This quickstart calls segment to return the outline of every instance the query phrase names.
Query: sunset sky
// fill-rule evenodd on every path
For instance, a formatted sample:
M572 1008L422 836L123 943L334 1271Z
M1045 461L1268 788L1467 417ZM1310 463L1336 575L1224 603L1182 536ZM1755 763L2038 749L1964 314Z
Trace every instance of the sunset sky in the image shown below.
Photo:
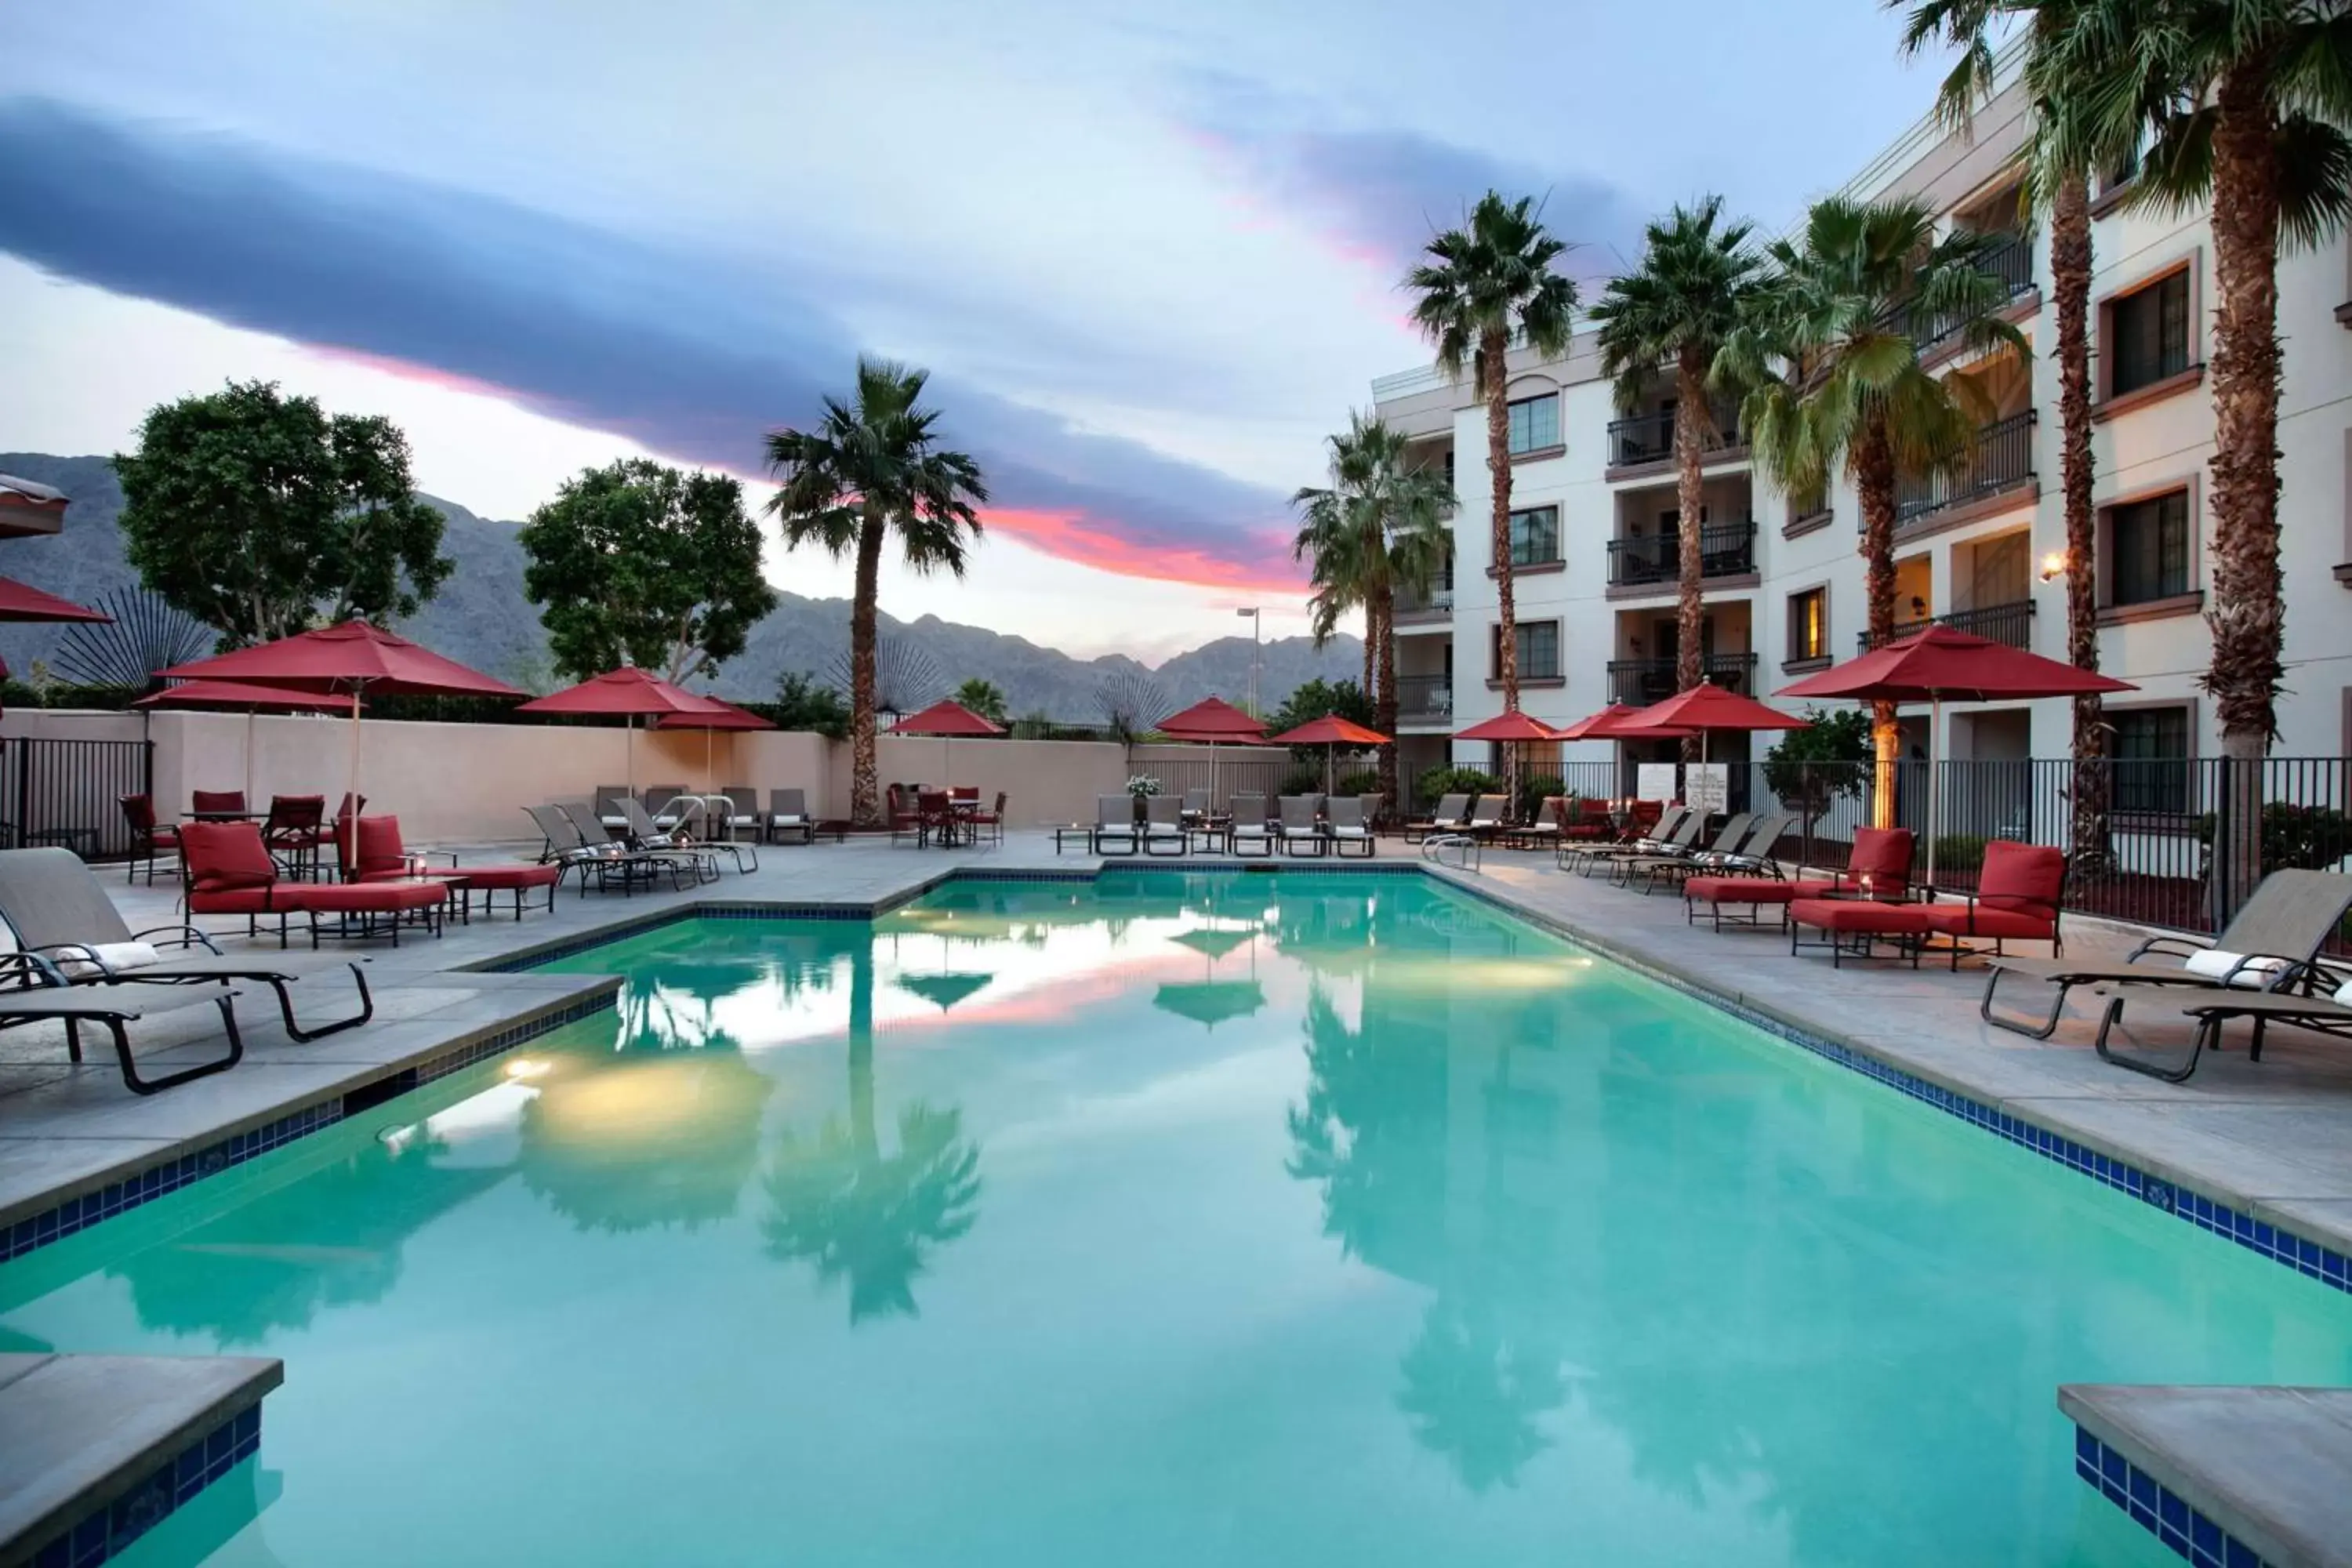
M1236 3L908 5L474 0L80 0L0 6L0 449L112 452L155 402L256 376L404 426L421 487L489 516L519 520L579 467L634 452L759 477L759 437L845 385L861 348L928 365L950 438L981 458L995 491L989 538L965 584L886 575L884 608L981 624L1086 654L1120 648L1151 659L1235 629L1234 606L1264 604L1269 636L1303 627L1286 496L1322 479L1320 444L1380 374L1423 361L1396 284L1417 245L1489 184L1543 196L1555 232L1587 244L1573 270L1605 275L1653 211L1712 188L1775 227L1921 111L1933 77L1895 61L1895 19L1861 0L1661 6ZM842 594L846 571L772 548L768 574L795 593Z

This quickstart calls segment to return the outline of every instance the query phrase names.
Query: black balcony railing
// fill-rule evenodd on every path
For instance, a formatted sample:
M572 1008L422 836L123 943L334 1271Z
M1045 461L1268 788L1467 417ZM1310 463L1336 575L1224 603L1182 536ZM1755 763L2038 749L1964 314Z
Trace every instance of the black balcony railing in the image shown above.
M1454 605L1454 589L1450 581L1432 585L1426 594L1400 593L1394 605L1394 613L1400 621L1438 619L1451 615Z
M1675 411L1670 408L1614 420L1608 426L1610 467L1624 467L1665 460L1672 457L1675 430ZM1712 410L1716 434L1712 437L1703 437L1703 451L1719 451L1738 445L1738 409L1723 405Z
M1680 533L1667 532L1653 535L1637 535L1607 542L1610 585L1621 587L1677 582L1680 574ZM1751 520L1736 523L1708 524L1699 530L1703 576L1712 578L1748 574L1756 572L1754 547L1756 526Z
M1898 481L1896 521L1898 529L1946 510L1998 493L2035 478L2033 447L2036 410L2028 409L1984 426L1958 468L1922 477L1906 477Z
M1678 661L1672 657L1611 660L1607 667L1612 700L1633 706L1646 706L1677 693ZM1757 657L1754 653L1728 654L1707 654L1701 662L1705 678L1729 690L1753 695Z
M1990 250L1984 258L1979 268L2005 285L2009 300L2013 300L2034 287L2032 242L2022 236L2010 236ZM1888 329L1905 333L1922 350L1941 346L1959 331L1963 318L1948 311L1930 311L1915 302L1896 306L1885 318Z
M1941 625L2021 649L2031 649L2035 603L2029 599L1994 605L1922 619L1897 619L1887 640L1894 641L1915 634L1931 624ZM1876 646L1867 631L1858 635L1858 645L1864 652Z
M1450 722L1454 711L1452 677L1441 675L1404 675L1398 678L1398 723Z

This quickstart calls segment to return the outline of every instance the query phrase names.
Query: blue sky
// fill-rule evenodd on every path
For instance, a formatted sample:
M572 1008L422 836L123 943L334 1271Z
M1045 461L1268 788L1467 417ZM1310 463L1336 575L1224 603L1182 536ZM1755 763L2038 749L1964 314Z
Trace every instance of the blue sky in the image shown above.
M759 435L803 418L865 347L929 366L950 435L983 459L996 491L990 538L965 584L889 575L885 608L984 624L1087 653L1118 647L1152 658L1231 630L1235 605L1264 604L1270 634L1301 625L1285 497L1321 477L1320 442L1380 374L1423 360L1395 284L1419 241L1488 185L1540 195L1581 276L1604 277L1651 212L1709 189L1772 226L1844 178L1923 109L1934 78L1895 59L1895 19L1860 0L1679 5L1097 5L493 4L490 0L83 0L0 8L0 449L117 450L152 403L233 377L269 376L341 409L388 413L410 431L420 485L488 515L519 519L579 466L635 451L757 475ZM822 558L770 552L769 575L797 593L842 593L845 575Z

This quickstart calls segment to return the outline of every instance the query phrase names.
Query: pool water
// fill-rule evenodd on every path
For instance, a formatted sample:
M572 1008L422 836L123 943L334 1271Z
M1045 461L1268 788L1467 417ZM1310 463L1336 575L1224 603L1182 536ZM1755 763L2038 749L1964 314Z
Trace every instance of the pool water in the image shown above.
M2178 1561L2074 1478L2054 1387L2070 1381L2344 1383L2352 1377L2352 1301L1420 878L1135 872L1079 883L958 883L876 922L682 922L565 963L628 976L623 1006L0 1268L0 1349L282 1355L257 1458L134 1546L132 1564L959 1564L2159 1563Z

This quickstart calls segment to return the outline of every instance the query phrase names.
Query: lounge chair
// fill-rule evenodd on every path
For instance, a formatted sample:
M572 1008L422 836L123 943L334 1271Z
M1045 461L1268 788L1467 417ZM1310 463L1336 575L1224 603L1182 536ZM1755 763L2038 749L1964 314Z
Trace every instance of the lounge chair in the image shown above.
M1670 847L1655 854L1612 858L1610 863L1613 881L1622 886L1630 885L1636 877L1645 878L1645 891L1656 882L1651 873L1662 868L1680 867L1697 862L1701 856L1719 857L1730 854L1745 844L1753 820L1752 813L1738 813L1727 817L1713 841L1705 847Z
M2310 994L2324 978L2315 961L2352 905L2352 875L2311 869L2284 869L2269 873L2218 937L2210 940L2166 933L2144 940L2119 963L2086 963L2062 958L1994 957L1979 1014L1988 1023L2036 1038L2046 1038L2058 1026L2069 992L2077 985L2185 986L2214 990L2231 987L2252 991ZM2042 981L2057 988L2047 1016L2038 1025L1997 1016L1993 1011L1999 982L2006 973ZM2118 1064L2147 1071L2143 1065L2116 1058ZM2178 969L2149 960L2179 959Z
M1617 860L1650 858L1693 847L1704 826L1704 814L1677 807L1679 817L1670 813L1660 820L1657 835L1636 837L1629 842L1601 846L1562 844L1557 858L1561 868L1577 868L1589 878L1597 867L1610 866Z
M609 832L617 833L626 826L618 802L631 795L626 785L598 785L593 790L591 798L600 821Z
M177 856L179 846L176 826L158 823L152 796L142 794L119 796L119 803L131 837L126 883L135 882L142 865L145 868L149 885L152 887L158 864L164 856Z
M560 867L539 863L462 864L452 851L423 851L419 857L446 860L446 866L435 868L449 880L452 897L469 920L472 895L481 893L485 915L493 913L496 892L510 891L517 919L522 916L526 894L544 889L546 906L551 911L562 871ZM346 881L362 883L411 880L411 853L404 845L395 816L361 816L351 839L354 848L343 858Z
M1268 821L1265 796L1260 794L1235 794L1230 800L1231 821L1228 840L1230 852L1238 858L1255 854L1272 857L1275 847L1275 832Z
M2003 955L2007 940L2051 942L2053 957L2063 953L2061 910L2068 858L2057 848L2007 840L1988 841L1976 889L1958 902L1934 902L1926 906L1931 930L1952 940L1949 949L1950 967L1956 972L1959 956L1982 952L1968 942L1990 941L1994 956Z
M125 1025L140 1021L152 1011L173 1011L171 1003L152 1009L128 999L119 988L64 985L45 979L29 954L0 955L0 971L25 984L0 991L0 1029L41 1022L61 1022L65 1025L69 1060L79 1064L84 1058L79 1028L88 1022L103 1026L107 1030L127 1088L136 1094L149 1095L187 1081L229 1069L242 1059L244 1047L232 1003L241 993L232 988L210 993L205 997L218 1008L228 1046L226 1054L153 1079L142 1076L131 1048Z
M1318 857L1326 852L1327 841L1317 817L1318 797L1311 795L1281 796L1278 802L1278 818L1275 828L1276 837L1284 854L1293 856L1307 853Z
M797 788L772 788L769 796L769 808L763 828L772 842L781 842L796 834L803 843L814 845L814 822L807 808L803 790Z
M639 881L649 885L658 875L669 874L674 889L683 889L688 867L676 858L634 852L625 844L605 836L599 826L592 838L586 827L570 813L552 804L524 808L546 840L540 860L558 867L560 886L562 874L576 870L580 875L580 891L584 896L592 875L601 890L610 888L617 876L625 893L633 893Z
M698 880L716 881L719 874L718 856L720 851L735 851L738 869L743 869L739 847L709 844L695 839L685 827L661 830L639 802L624 802L624 814L627 820L625 842L638 853L676 856L692 865ZM589 809L584 802L557 802L559 808L569 809L577 821Z
M1795 819L1786 816L1753 816L1743 839L1725 848L1704 849L1677 861L1652 866L1646 874L1652 886L1663 880L1679 889L1696 876L1720 877L1761 874L1776 868L1771 852Z
M1345 797L1333 797L1328 805L1327 832L1331 852L1343 857L1352 850L1367 858L1375 854L1373 835L1366 818L1365 796Z
M1183 856L1189 851L1189 836L1182 821L1182 801L1174 795L1156 795L1146 799L1146 819L1143 831L1143 847L1147 855Z
M721 790L719 797L725 801L721 824L730 843L747 832L755 841L763 836L763 819L759 808L756 790L747 785L732 785Z
M451 895L447 884L408 879L365 884L336 882L313 883L279 879L280 869L253 823L188 823L182 832L183 906L190 915L244 915L249 936L259 936L263 917L275 916L281 949L289 944L291 915L307 915L311 947L316 950L323 935L352 940L387 935L397 947L403 927L413 925L437 938ZM332 916L332 929L321 925L320 916Z
M307 1030L298 1023L288 985L301 976L283 965L244 955L224 955L205 931L181 923L132 931L89 868L62 847L0 852L0 913L21 952L38 963L51 984L225 984L237 980L269 985L276 996L289 1037L306 1043L366 1023L373 1016L373 1003L361 960L346 960L361 999L358 1013ZM259 860L268 861L252 824L235 824ZM222 830L222 825L191 824L190 828ZM194 832L199 854L205 834Z
M1861 893L1866 889L1882 895L1907 890L1916 840L1909 829L1857 828L1845 868L1828 877L1793 879L1785 877L1777 862L1766 855L1727 875L1705 870L1687 879L1683 887L1688 921L1695 923L1696 909L1708 907L1714 929L1761 927L1760 910L1769 907L1776 910L1775 929L1787 930L1789 907L1798 900ZM1725 915L1727 906L1744 906L1749 910L1746 918Z
M1556 845L1562 841L1565 823L1565 796L1553 795L1543 797L1532 819L1508 831L1507 840L1513 847L1532 849Z
M2347 981L2328 996L2226 988L2215 993L2188 993L2162 986L2132 984L2101 987L2110 1001L2094 1044L2099 1055L2113 1064L2170 1082L2181 1082L2192 1075L2206 1048L2220 1048L2222 1028L2231 1018L2251 1019L2252 1026L2248 1050L2249 1060L2260 1061L2267 1025L2276 1021L2337 1037L2352 1036L2352 981ZM2189 1057L2176 1068L2115 1054L2109 1044L2110 1032L2128 1004L2157 1011L2169 1009L2195 1021L2197 1026Z
M1466 794L1443 795L1429 818L1406 822L1404 834L1407 843L1417 843L1433 835L1460 831L1464 826L1471 797Z
M1509 798L1502 795L1479 795L1472 805L1464 830L1475 837L1488 839L1498 837L1508 831L1506 816Z
M1134 796L1123 794L1098 795L1097 821L1089 837L1089 851L1097 855L1117 854L1130 857L1139 851L1142 842L1136 825ZM1125 845L1123 848L1113 850L1108 847L1113 843Z
M1189 825L1196 827L1204 825L1211 813L1212 792L1205 788L1188 788L1182 794L1181 811Z

